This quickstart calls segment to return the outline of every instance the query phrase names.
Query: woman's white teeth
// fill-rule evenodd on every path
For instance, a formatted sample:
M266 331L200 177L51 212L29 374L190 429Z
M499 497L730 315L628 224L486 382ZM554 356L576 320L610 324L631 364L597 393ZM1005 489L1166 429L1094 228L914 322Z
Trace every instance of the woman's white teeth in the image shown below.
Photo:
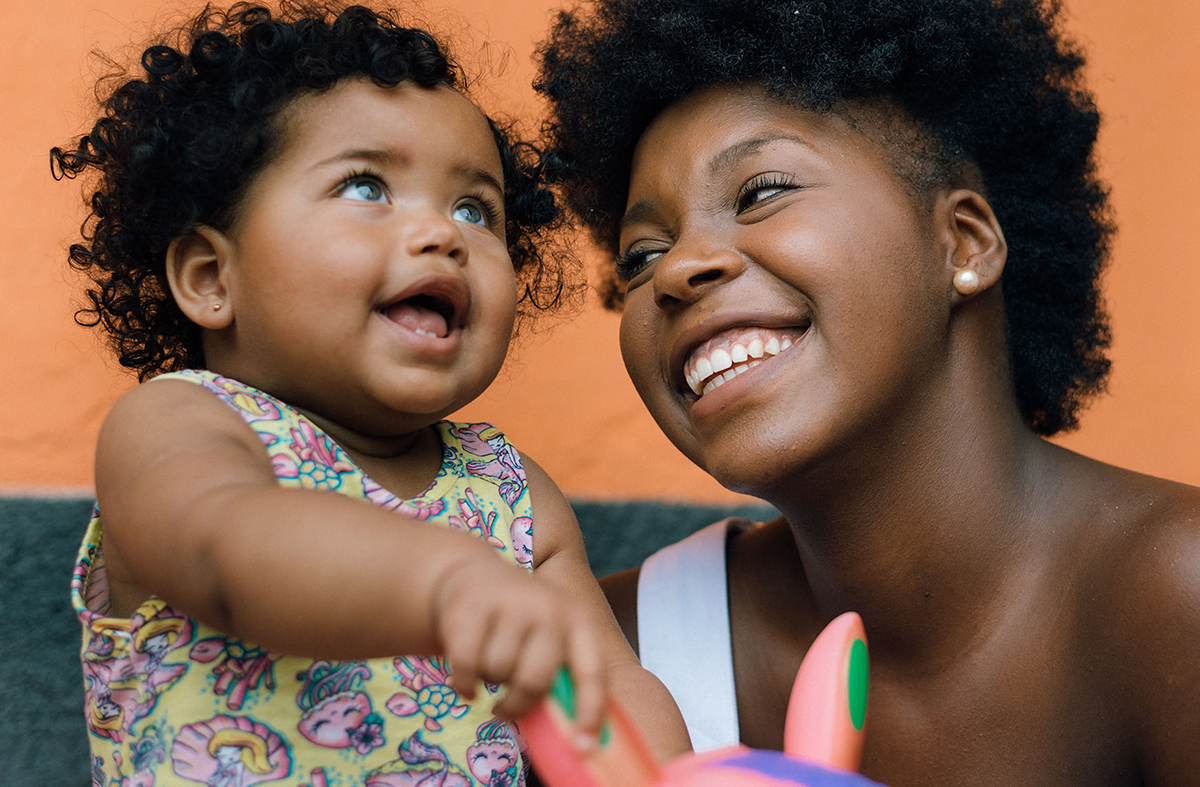
M728 348L723 347L713 348L706 353L699 349L685 364L685 380L690 389L698 396L706 394L737 376L761 364L764 359L774 356L792 346L794 342L790 336L785 335L782 339L776 336L770 336L765 341L760 337L753 337L749 341L732 343Z
M723 372L732 367L733 363L729 352L718 347L711 352L710 357L714 372Z

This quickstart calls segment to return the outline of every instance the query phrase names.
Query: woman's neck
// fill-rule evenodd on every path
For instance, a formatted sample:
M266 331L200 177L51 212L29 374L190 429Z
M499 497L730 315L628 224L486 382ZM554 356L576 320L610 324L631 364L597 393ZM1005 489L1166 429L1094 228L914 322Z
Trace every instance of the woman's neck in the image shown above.
M865 618L875 659L918 660L931 667L940 659L953 659L989 629L989 616L1000 611L1007 593L1020 591L1039 570L1040 547L1052 533L1046 532L1054 499L1048 493L1060 465L1054 448L1028 430L1016 414L999 405L994 412L977 412L933 433L926 426L916 431L924 438L917 442L912 434L875 435L863 449L811 470L768 498L790 523L812 597L823 619L852 608Z

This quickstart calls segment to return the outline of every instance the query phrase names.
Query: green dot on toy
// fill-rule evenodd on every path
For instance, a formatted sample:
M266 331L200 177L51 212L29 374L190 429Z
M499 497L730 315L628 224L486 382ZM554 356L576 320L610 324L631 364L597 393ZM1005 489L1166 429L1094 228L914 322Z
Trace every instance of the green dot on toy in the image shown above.
M848 676L847 697L851 721L856 730L862 730L865 719L867 698L869 663L865 641L856 638L851 646L849 662Z
M574 722L576 715L576 700L573 682L565 668L559 668L550 689L550 694L558 703L568 718ZM599 743L602 747L607 745L611 739L611 732L610 725L606 723L602 726L599 736Z
M550 693L562 708L567 717L573 721L576 714L576 699L573 683L566 669L561 667L557 672L550 689Z

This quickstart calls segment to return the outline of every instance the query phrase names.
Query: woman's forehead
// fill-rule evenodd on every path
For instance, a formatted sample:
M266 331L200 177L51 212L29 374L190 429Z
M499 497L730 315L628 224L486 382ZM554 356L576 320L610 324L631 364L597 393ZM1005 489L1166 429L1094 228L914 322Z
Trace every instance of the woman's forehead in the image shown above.
M702 87L662 109L637 140L631 159L631 176L637 176L640 167L666 154L715 171L776 141L804 146L815 154L868 156L895 174L915 196L926 197L936 186L975 171L966 161L952 165L940 141L887 96L842 102L826 110L815 110L773 94L763 84L719 84ZM982 189L974 177L965 187Z
M661 165L702 175L717 176L763 150L778 146L793 146L812 156L827 157L862 148L872 153L877 147L837 113L808 110L769 96L764 90L752 87L719 85L701 89L667 107L649 125L636 144L631 163L631 174L635 180L641 170Z

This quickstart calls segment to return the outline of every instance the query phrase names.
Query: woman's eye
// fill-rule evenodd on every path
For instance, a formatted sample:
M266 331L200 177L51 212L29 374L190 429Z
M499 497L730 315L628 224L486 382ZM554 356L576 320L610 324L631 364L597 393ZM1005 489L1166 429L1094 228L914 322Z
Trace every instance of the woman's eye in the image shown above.
M665 252L660 250L638 249L632 249L619 255L615 262L616 273L621 280L628 281L635 277L648 265L656 259L662 256Z
M746 183L737 195L736 204L736 211L740 213L756 205L797 187L793 179L777 174L770 174L757 176Z
M381 182L373 176L355 176L345 181L342 185L338 196L347 199L370 202L388 202L387 191Z
M747 206L763 201L780 193L784 190L782 187L758 188L748 193L744 201Z

